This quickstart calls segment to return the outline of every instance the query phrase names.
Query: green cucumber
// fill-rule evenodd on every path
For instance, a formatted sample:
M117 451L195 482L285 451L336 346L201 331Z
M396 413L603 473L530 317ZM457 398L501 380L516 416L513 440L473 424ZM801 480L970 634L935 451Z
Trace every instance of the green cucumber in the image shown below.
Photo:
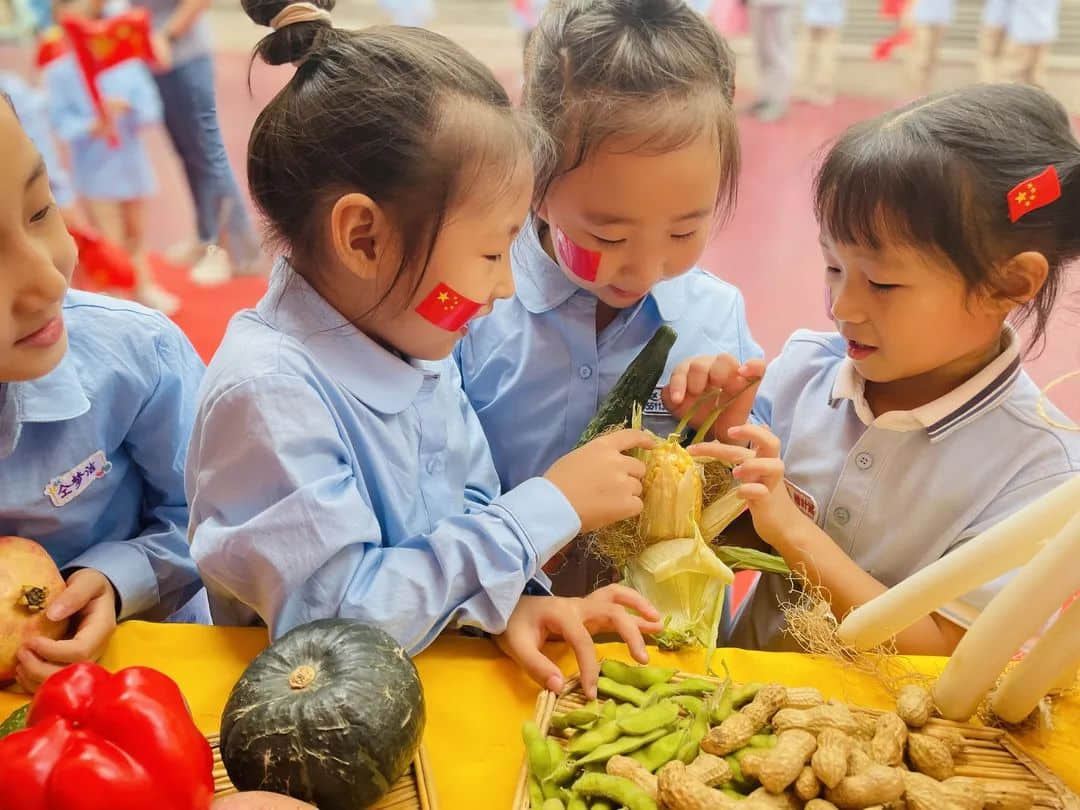
M623 373L585 429L578 442L578 448L612 428L626 426L630 422L635 404L643 406L647 403L662 375L671 349L677 338L676 332L667 325L661 325Z

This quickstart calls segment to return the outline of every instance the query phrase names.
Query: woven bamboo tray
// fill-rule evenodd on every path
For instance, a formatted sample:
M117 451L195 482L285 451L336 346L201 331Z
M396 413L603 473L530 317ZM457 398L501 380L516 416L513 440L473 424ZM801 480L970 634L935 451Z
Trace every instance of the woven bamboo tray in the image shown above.
M421 745L409 769L380 801L372 806L371 810L438 810L432 775L425 748ZM215 796L219 797L236 792L236 788L231 783L221 760L218 735L207 735L214 757Z
M958 729L963 735L967 744L956 760L956 775L1021 782L1031 788L1035 796L1035 807L1050 810L1080 810L1080 799L1053 772L1024 752L1014 739L1003 730L932 718L922 731L933 733L934 729ZM560 695L545 690L538 696L535 720L542 733L548 735L551 716L585 706L588 701L580 687L580 680L576 676L568 680ZM527 786L527 765L523 761L512 810L530 810ZM876 715L882 712L848 704L853 711ZM678 681L689 677L700 678L704 676L679 672L671 680ZM561 743L565 739L555 734L549 734ZM722 680L715 678L704 678L720 684Z

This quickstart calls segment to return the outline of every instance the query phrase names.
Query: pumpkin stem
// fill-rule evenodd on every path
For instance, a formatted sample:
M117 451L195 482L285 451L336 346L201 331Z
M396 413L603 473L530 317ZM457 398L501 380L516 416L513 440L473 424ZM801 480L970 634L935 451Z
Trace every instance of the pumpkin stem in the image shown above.
M298 667L291 672L289 678L289 684L292 689L303 689L310 685L314 680L316 676L316 670L311 666L306 664Z
M30 612L39 612L45 608L45 604L48 594L48 588L40 586L22 586L22 591L18 600L18 604L24 607Z

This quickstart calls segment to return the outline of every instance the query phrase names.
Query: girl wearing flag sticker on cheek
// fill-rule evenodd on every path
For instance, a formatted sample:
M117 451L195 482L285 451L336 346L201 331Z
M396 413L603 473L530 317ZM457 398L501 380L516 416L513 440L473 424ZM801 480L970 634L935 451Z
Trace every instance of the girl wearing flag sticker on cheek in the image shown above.
M236 315L208 372L187 465L187 488L192 500L192 552L206 581L215 622L234 624L264 622L274 637L313 619L346 616L378 624L414 654L448 628L465 627L499 634L499 644L541 683L558 689L562 673L539 650L549 635L561 635L575 648L587 691L594 691L598 667L589 631L617 631L641 661L647 659L642 634L660 628L652 606L626 588L612 587L582 601L547 596L541 567L579 533L640 512L643 465L623 452L653 443L645 433L629 430L604 437L548 466L512 490L501 492L489 449L449 353L476 320L513 292L509 248L527 214L533 182L528 129L489 70L450 40L424 29L388 27L349 31L333 28L325 5L245 0L250 18L275 30L257 46L265 62L297 65L295 76L259 115L249 141L248 176L252 194L282 249L266 295L256 308Z
M742 296L736 288L696 266L713 231L734 204L739 162L732 53L710 22L679 0L557 0L546 9L528 47L524 101L556 148L538 153L532 215L510 252L517 293L474 326L457 351L465 388L487 434L503 486L512 487L538 473L571 449L621 374L662 324L673 327L678 336L658 387L645 407L645 426L665 437L703 393L723 388L752 402L751 382L763 373L762 352L749 333ZM555 577L557 593L580 594L595 586L600 571L577 552Z
M702 448L739 465L734 470L759 535L827 594L838 619L1080 473L1080 432L1051 405L1040 415L1040 390L1023 369L1019 326L1027 321L1030 346L1040 346L1067 267L1080 256L1080 147L1063 106L1043 91L1025 85L982 85L925 99L848 129L828 153L817 175L814 195L835 333L796 332L767 370L753 409L755 424L731 429L730 438L751 447ZM976 589L898 635L897 646L902 653L948 655L1005 580ZM735 623L731 644L768 649L791 648L778 605L796 599L785 579L763 578Z

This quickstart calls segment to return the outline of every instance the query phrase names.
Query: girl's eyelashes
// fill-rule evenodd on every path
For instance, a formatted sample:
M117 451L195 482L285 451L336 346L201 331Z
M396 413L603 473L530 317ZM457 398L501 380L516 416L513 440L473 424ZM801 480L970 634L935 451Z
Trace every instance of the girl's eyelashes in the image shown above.
M692 237L696 234L696 230L688 232L684 233L674 234L671 235L673 239L680 240L688 239Z
M594 234L589 235L599 243L606 245L612 246L622 244L627 240L623 239L619 239L613 240L605 239Z
M38 223L46 218L52 209L52 203L39 210L32 215L30 219L30 223Z

